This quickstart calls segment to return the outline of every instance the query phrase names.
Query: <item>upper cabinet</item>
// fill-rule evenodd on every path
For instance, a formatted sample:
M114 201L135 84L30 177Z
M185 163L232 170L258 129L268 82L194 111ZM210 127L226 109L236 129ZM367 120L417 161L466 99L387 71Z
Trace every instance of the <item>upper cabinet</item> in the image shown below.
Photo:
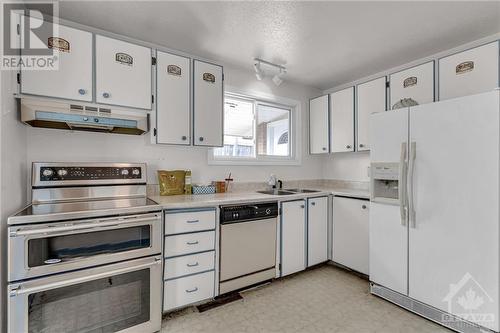
M357 151L366 151L370 149L369 136L369 115L376 112L381 112L386 110L386 76L358 85L356 94L357 100L357 132L356 130L357 138L356 143L357 147Z
M96 65L96 102L99 103L123 106L150 110L152 103L151 75L152 71L152 58L151 49L146 47L141 46L115 39L106 37L100 35L96 35L95 51Z
M350 87L343 90L330 94L330 147L332 153L339 152L349 152L354 151L354 87Z
M399 108L434 102L434 60L417 66L390 75L390 102L389 109L397 109Z
M92 90L93 86L92 81L92 73L93 69L92 56L92 33L60 25L53 29L58 34L50 37L47 43L57 57L57 62L58 66L57 70L27 70L21 71L21 79L20 92L23 94L29 94L50 97L86 101L93 101Z
M499 86L499 41L491 43L439 59L439 99L442 100L489 91Z
M309 111L309 118L310 152L312 154L316 154L329 153L329 129L328 131L329 123L329 95L324 95L310 100Z
M217 65L198 60L194 60L193 65L193 96L194 130L194 145L201 146L223 146L223 70L222 66Z
M157 71L156 75L157 79L157 106L156 125L157 131L156 142L166 144L190 145L191 120L190 113L190 84L191 80L190 63L190 59L185 57L157 51Z

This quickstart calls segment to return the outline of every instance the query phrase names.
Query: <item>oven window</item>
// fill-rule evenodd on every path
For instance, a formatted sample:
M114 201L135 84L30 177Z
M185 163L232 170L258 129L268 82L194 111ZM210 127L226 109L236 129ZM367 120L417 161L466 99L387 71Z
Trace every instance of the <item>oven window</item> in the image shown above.
M28 332L58 333L63 332L96 332L103 333L119 331L149 321L150 317L150 269L132 272L56 289L30 294L28 298Z
M72 259L86 257L100 254L121 252L126 251L143 248L147 248L151 246L151 234L150 225L145 225L134 227L117 229L94 232L70 234L44 238L32 239L28 241L28 263L29 267L41 266L47 264L56 263L60 261L71 261Z

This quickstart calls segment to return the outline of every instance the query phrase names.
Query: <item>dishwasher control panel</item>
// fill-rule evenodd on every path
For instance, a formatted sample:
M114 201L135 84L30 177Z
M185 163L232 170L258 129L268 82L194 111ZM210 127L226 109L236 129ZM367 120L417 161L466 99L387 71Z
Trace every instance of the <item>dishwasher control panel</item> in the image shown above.
M240 205L222 206L220 208L220 223L231 223L270 218L277 217L279 211L277 202L270 202L265 203L261 203Z

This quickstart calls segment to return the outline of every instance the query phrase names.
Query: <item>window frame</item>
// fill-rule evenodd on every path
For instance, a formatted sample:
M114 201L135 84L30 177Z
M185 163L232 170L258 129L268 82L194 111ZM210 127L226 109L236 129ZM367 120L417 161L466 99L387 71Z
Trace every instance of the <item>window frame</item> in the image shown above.
M301 165L301 149L300 145L301 139L301 102L296 100L258 93L251 94L243 92L239 92L235 89L228 90L226 86L226 91L223 95L231 98L254 101L254 113L255 157L219 156L214 155L214 148L208 149L208 164L211 165ZM288 148L289 152L289 156L267 155L258 154L257 143L257 132L256 128L258 123L258 111L257 106L260 105L275 107L289 111Z

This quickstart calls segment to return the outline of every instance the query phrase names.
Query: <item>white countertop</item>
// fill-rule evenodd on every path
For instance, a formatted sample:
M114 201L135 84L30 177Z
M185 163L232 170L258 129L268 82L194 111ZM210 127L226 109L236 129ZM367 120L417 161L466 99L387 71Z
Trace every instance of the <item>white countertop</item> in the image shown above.
M157 202L164 209L181 209L207 207L215 207L221 205L245 203L249 202L280 201L288 201L300 199L307 197L314 197L328 195L332 194L338 196L344 196L365 199L369 199L369 191L362 189L342 188L320 187L309 188L310 189L319 190L319 192L309 193L300 193L288 195L275 195L263 194L255 192L249 192L223 193L199 195L184 195L162 196L156 195L148 197Z

